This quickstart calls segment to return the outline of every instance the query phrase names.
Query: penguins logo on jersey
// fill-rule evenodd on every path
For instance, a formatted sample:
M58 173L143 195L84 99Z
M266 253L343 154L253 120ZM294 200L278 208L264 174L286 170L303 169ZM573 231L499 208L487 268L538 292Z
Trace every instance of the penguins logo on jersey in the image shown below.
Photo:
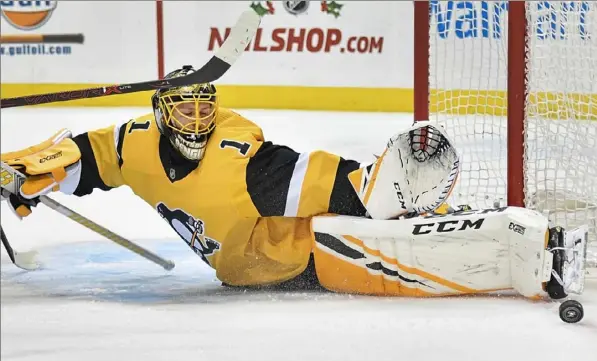
M208 237L205 237L205 229L203 221L192 216L183 210L179 209L172 210L162 202L157 204L156 208L161 217L166 220L169 224L177 233L203 261L210 265L207 256L212 255L220 249L220 243Z

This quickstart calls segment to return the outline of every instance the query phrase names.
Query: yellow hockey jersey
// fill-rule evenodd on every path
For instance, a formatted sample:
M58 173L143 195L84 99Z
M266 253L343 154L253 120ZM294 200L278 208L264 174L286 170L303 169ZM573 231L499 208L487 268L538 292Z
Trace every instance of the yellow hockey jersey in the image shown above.
M97 189L107 190L125 185L152 207L194 251L204 261L216 270L216 275L221 281L231 285L261 285L274 284L294 278L306 268L312 248L313 240L310 227L310 217L325 213L362 215L366 213L345 175L359 167L359 163L322 151L298 153L287 147L276 145L264 140L263 132L257 125L231 110L220 108L216 121L216 127L208 142L204 158L197 164L183 159L158 130L153 114L148 114L124 123L80 134L73 139L81 150L82 173L75 195L83 196Z

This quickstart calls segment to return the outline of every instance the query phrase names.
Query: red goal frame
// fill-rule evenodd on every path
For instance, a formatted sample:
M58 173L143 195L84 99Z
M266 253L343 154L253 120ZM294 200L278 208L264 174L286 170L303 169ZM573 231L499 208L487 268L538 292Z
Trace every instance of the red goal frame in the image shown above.
M524 149L525 113L525 106L527 98L526 69L528 56L527 49L526 1L508 1L508 37L507 41L508 63L507 86L507 185L507 201L509 206L515 206L524 207L525 193ZM414 8L414 121L429 120L429 104L430 88L429 84L430 26L430 1L417 1L413 2Z

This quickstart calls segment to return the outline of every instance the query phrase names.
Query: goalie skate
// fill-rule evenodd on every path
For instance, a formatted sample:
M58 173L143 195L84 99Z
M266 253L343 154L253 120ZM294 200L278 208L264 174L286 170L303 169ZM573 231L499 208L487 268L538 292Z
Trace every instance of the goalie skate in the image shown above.
M564 230L559 227L550 228L548 244L547 250L553 254L553 260L552 277L546 286L546 290L550 296L555 299L565 298L569 293L579 294L583 293L586 274L587 244L589 228L585 225L571 230Z

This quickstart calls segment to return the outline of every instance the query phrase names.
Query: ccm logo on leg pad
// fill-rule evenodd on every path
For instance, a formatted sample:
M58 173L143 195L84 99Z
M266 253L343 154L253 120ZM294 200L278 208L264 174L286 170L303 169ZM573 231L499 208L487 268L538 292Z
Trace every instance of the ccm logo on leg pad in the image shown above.
M415 235L420 235L432 233L432 232L443 233L455 231L463 231L467 229L480 229L485 219L486 218L482 218L477 220L453 220L414 225L414 228L412 234Z

